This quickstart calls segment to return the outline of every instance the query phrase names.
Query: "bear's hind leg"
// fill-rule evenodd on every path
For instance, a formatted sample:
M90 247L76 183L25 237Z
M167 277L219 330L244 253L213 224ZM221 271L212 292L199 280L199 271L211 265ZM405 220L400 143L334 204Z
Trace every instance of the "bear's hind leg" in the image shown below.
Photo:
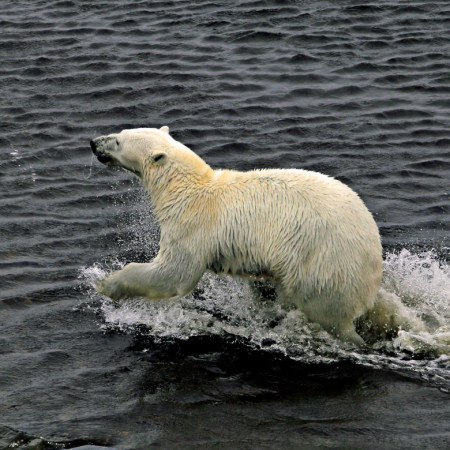
M344 316L339 314L340 311L335 310L331 314L328 308L317 306L321 303L319 299L314 299L307 303L309 304L304 304L300 307L310 321L319 323L321 327L334 336L344 341L355 345L359 347L365 345L365 342L360 335L356 332L355 325L353 321L353 317L349 314ZM322 305L326 305L325 301Z
M355 325L352 318L348 318L326 317L327 316L317 317L317 316L313 318L307 314L306 314L309 320L319 323L322 327L324 329L331 334L341 340L360 347L365 345L365 342L360 335L356 332Z
M340 339L351 344L353 344L359 347L363 346L366 344L360 335L356 332L354 323L351 319L350 321L340 324L340 326L335 326L329 331L334 335Z

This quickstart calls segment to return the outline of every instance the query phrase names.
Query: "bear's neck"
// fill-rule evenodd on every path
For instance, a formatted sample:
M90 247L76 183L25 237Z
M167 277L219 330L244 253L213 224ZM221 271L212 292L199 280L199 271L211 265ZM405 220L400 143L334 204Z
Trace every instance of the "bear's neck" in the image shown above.
M187 210L196 210L200 202L207 196L211 187L211 183L214 173L210 166L205 163L200 169L194 171L190 168L179 165L175 165L168 170L164 166L156 168L152 173L147 176L144 175L143 182L146 190L150 195L154 213L162 226L165 222L176 220L182 217L190 216L191 214L185 214Z

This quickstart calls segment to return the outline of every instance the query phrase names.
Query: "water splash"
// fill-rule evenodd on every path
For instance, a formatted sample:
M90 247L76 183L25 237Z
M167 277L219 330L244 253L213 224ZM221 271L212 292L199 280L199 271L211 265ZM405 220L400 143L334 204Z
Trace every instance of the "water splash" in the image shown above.
M398 296L411 311L427 323L427 332L402 331L392 340L377 341L367 349L357 350L331 336L316 324L308 322L300 311L287 309L272 299L265 298L245 280L226 276L220 277L206 272L194 292L180 299L159 302L137 299L115 303L94 293L93 287L96 281L112 269L121 267L117 260L108 266L97 264L82 271L82 278L90 285L92 298L100 299L100 309L103 319L102 328L134 333L145 333L156 340L173 339L185 340L195 336L232 336L243 339L253 348L270 353L280 354L305 363L331 363L345 360L369 367L387 369L421 378L438 385L444 389L450 389L450 354L449 297L450 281L448 265L439 260L435 252L412 253L404 248L401 252L388 254L385 260L383 287Z
M95 157L93 153L91 156L91 159L89 168L89 172L88 175L83 179L87 180L91 178L93 166L94 159Z
M414 308L422 315L427 316L430 327L434 324L436 328L450 322L450 266L446 263L441 261L434 250L415 253L404 249L397 253L391 253L386 256L384 264L384 287L389 291L394 292L401 297L404 303Z
M389 291L399 296L403 304L407 305L411 311L422 319L426 326L426 331L409 331L402 330L392 342L395 349L408 351L412 353L425 355L434 354L445 354L450 355L450 268L448 264L440 260L434 250L415 253L403 248L400 252L388 254L385 260L383 286Z

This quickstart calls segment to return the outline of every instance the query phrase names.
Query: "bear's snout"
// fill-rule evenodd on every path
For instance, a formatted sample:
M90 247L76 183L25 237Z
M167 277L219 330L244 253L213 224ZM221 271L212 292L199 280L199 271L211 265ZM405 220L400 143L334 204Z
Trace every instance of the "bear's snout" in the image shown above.
M111 165L113 161L112 157L106 153L102 150L99 149L99 143L102 144L102 141L99 142L99 138L90 141L90 146L93 152L99 161L100 162L104 164L108 164Z

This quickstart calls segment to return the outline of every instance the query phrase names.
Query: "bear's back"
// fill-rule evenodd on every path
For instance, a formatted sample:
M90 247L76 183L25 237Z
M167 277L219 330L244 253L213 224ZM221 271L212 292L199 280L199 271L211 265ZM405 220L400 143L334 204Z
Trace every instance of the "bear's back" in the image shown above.
M241 209L250 208L253 212L258 211L262 214L268 214L268 207L279 209L279 215L288 217L290 212L298 211L302 215L310 213L324 219L334 220L341 216L346 218L350 215L357 215L359 220L366 218L369 222L373 221L371 214L357 194L349 187L343 183L329 176L316 172L300 169L263 169L245 172L229 171L220 171L217 186L220 192L219 198L222 202L222 207L226 207L227 201L239 205ZM279 208L288 208L284 210Z

